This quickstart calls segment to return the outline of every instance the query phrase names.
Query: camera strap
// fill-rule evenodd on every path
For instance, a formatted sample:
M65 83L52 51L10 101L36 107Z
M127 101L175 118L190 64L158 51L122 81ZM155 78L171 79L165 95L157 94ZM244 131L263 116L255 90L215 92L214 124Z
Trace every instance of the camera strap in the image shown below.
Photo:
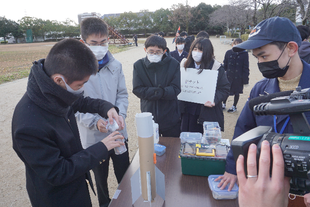
M289 115L286 119L286 120L280 131L280 134L283 134L283 132L287 125L290 119ZM276 115L274 115L274 129L275 133L279 133L277 132L276 123Z

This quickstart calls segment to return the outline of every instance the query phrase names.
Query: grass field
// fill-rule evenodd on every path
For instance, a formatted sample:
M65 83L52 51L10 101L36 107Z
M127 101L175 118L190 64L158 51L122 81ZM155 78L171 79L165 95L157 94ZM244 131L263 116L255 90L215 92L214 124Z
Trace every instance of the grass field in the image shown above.
M40 43L34 43L12 44L0 45L0 84L18 79L23 78L28 76L33 62L46 57L49 51L56 42L44 42ZM113 54L126 50L130 46L123 46L109 45L109 51Z

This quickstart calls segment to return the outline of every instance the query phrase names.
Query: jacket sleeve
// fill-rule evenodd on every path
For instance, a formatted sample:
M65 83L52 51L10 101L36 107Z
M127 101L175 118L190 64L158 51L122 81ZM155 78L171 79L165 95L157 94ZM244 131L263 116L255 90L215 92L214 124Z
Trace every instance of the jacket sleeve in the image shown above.
M243 79L243 84L248 84L249 82L249 57L247 51L244 56L243 68L242 75L243 73L242 81Z
M99 119L104 119L99 115L98 114L84 113L76 112L75 115L77 122L81 124L85 127L91 130L98 130L97 125L97 121L98 123Z
M164 89L164 93L162 97L162 99L167 100L171 100L175 99L180 92L181 92L180 81L180 64L176 64L175 70L173 71L173 75L172 80L168 83L170 84L162 89Z
M223 67L220 67L218 70L218 74L216 90L214 100L215 105L219 104L220 103L226 99L229 96L230 84L228 80L225 72Z
M164 92L163 88L160 87L146 86L143 82L142 78L140 77L138 68L137 64L134 64L133 75L133 91L132 91L137 97L141 99L153 101L161 99L164 93Z
M37 175L39 177L45 180L52 185L57 186L67 184L82 176L91 169L97 166L103 159L107 159L108 151L105 145L101 141L84 150L79 151L67 158L63 156L56 142L52 139L50 134L42 128L34 127L23 127L19 130L14 132L15 146L16 151L29 168L31 168Z
M109 102L99 99L95 99L81 96L78 100L73 103L72 108L74 109L74 113L78 111L82 113L97 113L101 116L105 118L109 118L107 117L107 113L111 108L115 108L118 113L119 113L119 111L118 107L115 106Z
M228 56L228 50L225 54L224 60L223 63L224 70L227 71L228 65L228 58L229 54Z
M123 116L124 120L125 119L127 115L128 103L129 105L128 98L128 94L126 86L125 77L122 69L121 69L118 76L118 85L116 97L116 101L115 105L117 106L119 110L119 114Z

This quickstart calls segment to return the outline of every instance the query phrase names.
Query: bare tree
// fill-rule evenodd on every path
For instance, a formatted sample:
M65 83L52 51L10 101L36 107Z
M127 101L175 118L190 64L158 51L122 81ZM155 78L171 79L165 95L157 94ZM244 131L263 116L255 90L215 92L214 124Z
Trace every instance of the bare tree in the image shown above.
M232 4L235 6L230 5L226 5L212 13L211 15L210 22L213 25L221 25L226 27L227 31L228 31L232 28L239 28L241 29L241 33L244 33L246 28L251 22L252 14L251 16L252 10L248 9L248 4L243 3L246 1L238 1L238 4L233 2Z
M300 16L301 14L302 24L304 25L306 24L308 19L309 19L309 13L310 5L310 1L308 0L296 0L297 3L300 9L299 10Z
M188 5L184 5L180 3L179 4L175 5L177 4L172 5L172 9L171 7L172 13L170 17L169 15L169 18L174 25L181 25L181 28L186 28L186 31L188 31L189 25L193 17L193 16L191 13L191 7Z

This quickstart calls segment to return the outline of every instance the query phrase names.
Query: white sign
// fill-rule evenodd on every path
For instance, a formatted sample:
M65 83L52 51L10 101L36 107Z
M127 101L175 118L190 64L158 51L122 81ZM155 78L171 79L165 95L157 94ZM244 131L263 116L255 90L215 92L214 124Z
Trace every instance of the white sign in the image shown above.
M218 71L216 70L203 70L199 75L198 73L199 69L189 68L185 69L184 67L181 67L181 92L178 96L178 99L184 101L197 103L204 104L208 101L212 102L213 104L214 100L214 99L217 81Z

